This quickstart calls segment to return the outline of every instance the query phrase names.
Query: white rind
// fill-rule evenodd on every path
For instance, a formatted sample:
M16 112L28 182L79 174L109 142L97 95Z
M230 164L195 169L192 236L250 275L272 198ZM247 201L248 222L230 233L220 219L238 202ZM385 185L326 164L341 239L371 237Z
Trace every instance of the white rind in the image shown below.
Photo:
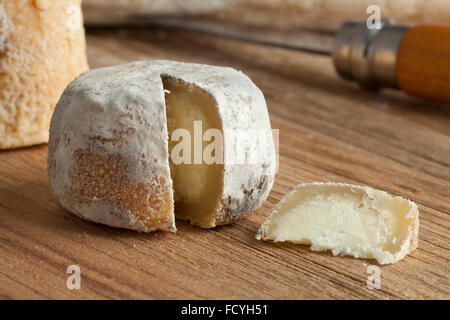
M325 193L328 187L332 187L339 188L341 192L352 193L356 190L360 190L371 199L373 199L372 205L375 206L382 204L387 201L407 201L409 208L409 212L405 216L414 218L412 224L408 226L407 234L402 237L402 243L398 251L393 253L381 249L367 252L355 252L341 248L332 248L311 243L311 250L316 251L323 251L332 250L334 255L351 255L358 258L376 259L379 264L387 264L396 263L418 247L419 216L419 212L416 204L410 200L397 196L393 196L384 191L378 190L368 187L354 185L341 183L321 182L313 182L311 183L305 183L297 185L295 189L290 192L283 197L272 210L270 214L263 223L256 235L256 239L261 240L272 240L276 242L278 240L268 236L268 230L273 218L277 214L280 207L285 201L298 192L307 191L312 187L320 187Z
M131 213L120 211L115 204L94 198L89 205L68 202L65 191L72 186L72 173L75 163L75 151L80 150L90 150L105 157L121 157L123 165L126 169L125 175L134 184L151 182L154 175L162 177L167 183L167 189L171 190L170 172L168 165L166 120L161 81L150 74L139 72L138 68L128 65L128 67L108 68L93 70L80 76L67 87L56 107L51 121L49 147L49 176L54 193L64 207L85 219L117 227L129 228L141 231L151 231L142 224L136 222ZM119 210L116 214L110 213Z
M92 198L87 205L68 200L66 190L71 189L77 150L87 150L104 158L120 158L121 167L126 168L125 176L133 185L150 183L156 177L163 178L166 184L163 188L171 191L169 196L173 197L168 154L168 137L164 93L161 77L171 77L195 84L210 94L216 100L223 129L265 129L270 131L270 124L267 109L263 95L247 76L231 68L192 64L161 60L132 63L89 71L79 77L67 87L56 108L51 121L49 149L49 176L53 191L63 206L72 212L86 219L113 226L145 231L154 231L135 219L132 212L121 212L115 203ZM231 222L260 206L267 196L273 184L276 167L273 140L270 141L270 152L263 154L258 165L238 164L227 163L226 155L228 149L233 147L225 138L224 147L225 156L223 185L220 203L218 203L214 226ZM165 228L174 231L175 225L173 219ZM111 214L111 210L115 210L116 214Z

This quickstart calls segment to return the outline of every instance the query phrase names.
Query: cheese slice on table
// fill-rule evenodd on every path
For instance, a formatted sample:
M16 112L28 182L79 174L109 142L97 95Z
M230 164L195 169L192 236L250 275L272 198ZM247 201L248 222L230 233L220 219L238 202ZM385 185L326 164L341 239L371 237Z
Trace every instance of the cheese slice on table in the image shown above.
M67 84L80 74L88 69L85 48L85 38L79 0L61 0L57 1L43 0L0 0L0 149L25 146L47 142L50 118L56 104Z
M205 229L232 222L260 206L267 196L273 184L276 167L275 149L266 105L262 92L242 73L230 68L157 60L153 60L93 70L80 76L67 87L56 108L51 122L48 161L49 179L53 190L63 207L83 218L112 226L145 231L161 230L175 231L174 208L177 217ZM250 134L250 139L240 138L241 133ZM241 155L244 161L236 161L235 154Z
M360 258L376 259L379 264L395 263L417 248L418 244L419 212L416 204L406 199L367 187L336 183L307 183L299 185L276 205L271 214L262 225L256 236L259 240L272 240L276 242L288 241L293 243L310 244L313 251L322 251L331 250L334 255L349 255Z

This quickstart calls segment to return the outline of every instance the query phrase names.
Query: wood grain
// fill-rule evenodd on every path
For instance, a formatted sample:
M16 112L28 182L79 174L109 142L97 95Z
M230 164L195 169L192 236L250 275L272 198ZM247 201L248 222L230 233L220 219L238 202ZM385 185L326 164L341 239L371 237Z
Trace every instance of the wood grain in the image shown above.
M265 94L273 127L280 130L280 166L275 185L268 199L261 208L235 224L211 230L202 230L177 221L178 232L174 234L161 232L145 234L111 228L83 221L61 208L51 193L46 174L46 145L0 152L0 298L79 298L220 299L319 299L407 299L450 298L449 190L450 184L450 107L413 99L395 91L367 92L337 77L328 58L264 47L175 30L139 29L119 30L97 29L88 31L88 55L92 68L145 59L160 58L232 66L248 74ZM259 242L254 239L255 232L276 202L297 184L309 181L337 181L367 185L412 199L419 205L421 226L419 248L396 265L381 266L382 277L381 290L369 290L366 285L368 265L376 262L311 252L307 246ZM82 277L81 290L67 290L65 269L72 264L80 265Z
M410 28L406 33L399 47L397 62L397 76L399 87L408 92L417 96L431 99L450 104L450 27L442 25L421 25Z

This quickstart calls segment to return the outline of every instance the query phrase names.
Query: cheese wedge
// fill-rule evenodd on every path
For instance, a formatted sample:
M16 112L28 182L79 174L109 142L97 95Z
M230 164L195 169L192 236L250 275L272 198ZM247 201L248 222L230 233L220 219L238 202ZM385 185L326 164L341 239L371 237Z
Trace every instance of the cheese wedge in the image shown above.
M275 151L267 109L263 95L246 75L230 68L156 60L93 70L81 75L67 87L56 108L51 122L48 161L49 178L53 191L63 207L83 218L112 226L145 231L162 230L175 232L174 209L177 217L205 229L232 222L260 206L267 196L273 184L276 167ZM255 134L246 140L240 138L241 132ZM245 161L236 161L235 154L240 154Z
M23 0L19 1L5 0L0 0L0 149L19 147L48 142L49 124L52 112L65 87L77 76L88 69L85 48L85 38L80 7L80 0L62 0L58 1L40 0Z
M272 240L276 242L286 241L296 243L311 245L311 251L322 251L331 250L334 255L349 255L359 258L376 259L379 264L395 263L417 248L418 244L419 213L416 204L404 198L392 196L385 192L366 187L336 183L308 183L299 185L276 205L271 214L262 225L256 236L260 240Z

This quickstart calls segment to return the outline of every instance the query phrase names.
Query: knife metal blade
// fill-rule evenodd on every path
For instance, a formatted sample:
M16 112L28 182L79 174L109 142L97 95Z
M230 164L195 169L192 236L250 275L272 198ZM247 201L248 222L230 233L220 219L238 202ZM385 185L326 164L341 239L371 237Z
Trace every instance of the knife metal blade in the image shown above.
M302 29L278 30L246 26L203 20L198 20L190 18L185 18L165 16L136 16L129 20L137 24L153 25L163 27L171 27L184 29L210 35L218 36L230 39L293 50L298 50L311 53L325 55L331 55L335 33L331 31L316 30L303 28Z

